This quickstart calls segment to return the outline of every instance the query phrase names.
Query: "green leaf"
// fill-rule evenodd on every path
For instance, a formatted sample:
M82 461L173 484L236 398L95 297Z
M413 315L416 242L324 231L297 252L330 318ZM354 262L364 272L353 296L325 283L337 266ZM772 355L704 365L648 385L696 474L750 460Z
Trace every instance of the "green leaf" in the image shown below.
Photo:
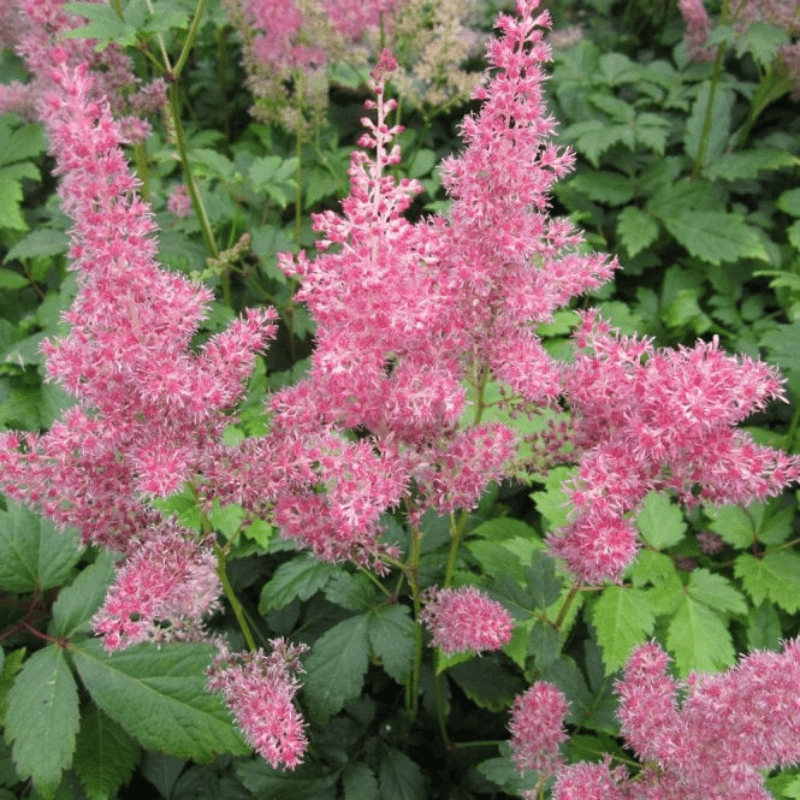
M656 114L642 113L635 118L633 125L634 134L637 142L647 147L658 155L664 156L668 136L673 124L666 118Z
M40 228L26 234L23 238L10 248L3 261L5 263L16 259L21 260L44 257L48 258L66 252L70 241L64 231Z
M715 265L725 262L731 262L746 258L752 258L768 261L768 255L757 232L747 224L743 216L737 213L713 211L695 211L683 210L673 216L665 217L661 221L674 237L690 254Z
M655 175L659 180L655 182L657 188L647 205L647 209L655 218L670 217L675 217L686 211L713 210L723 210L718 202L714 200L713 193L714 186L710 181L700 180L694 181L671 179L669 173ZM664 160L665 170L669 165L670 161Z
M22 183L22 178L29 178L33 180L39 179L39 172L35 165L29 162L22 162L8 166L0 167L0 228L19 230L27 230L28 226L21 213L21 204L24 198Z
M105 599L106 591L114 576L114 568L111 556L109 551L103 551L94 563L82 571L71 585L61 590L52 608L53 617L47 631L50 635L61 638L69 638L82 631L88 632L90 628L90 619Z
M339 572L332 577L324 590L325 596L330 602L352 611L364 611L370 608L375 600L375 587L364 574L360 573L354 575L344 572Z
M248 761L237 763L234 768L236 775L244 786L259 800L324 800L334 800L337 796L334 788L338 778L338 772L330 772L324 773L320 767L302 766L293 772L272 769L267 763L260 759L255 761Z
M663 550L676 544L684 538L686 530L686 524L681 510L664 493L652 492L645 497L642 510L636 519L636 524L641 534L649 544L659 550Z
M655 618L643 601L640 590L613 585L608 585L603 591L602 595L594 602L591 612L592 622L597 632L598 641L601 647L607 674L614 672L625 664L633 648L645 640L653 631Z
M456 665L450 668L447 673L459 686L469 698L479 706L494 711L502 711L512 703L515 696L525 689L523 682L514 674L502 666L496 656L490 655L472 659L468 662Z
M344 800L380 800L378 780L366 764L359 762L348 764L342 775L342 784L344 796Z
M701 86L686 125L684 141L685 152L693 162L698 160L702 141L707 136L706 148L703 154L701 164L705 166L711 164L725 152L729 141L732 113L735 97L733 91L717 87L712 100L711 123L707 135L705 131L707 110L711 96L711 84L707 81Z
M307 674L304 690L311 713L319 720L323 722L342 708L347 700L354 699L360 694L368 666L369 654L368 628L371 614L362 614L342 621L326 632L313 644L311 652L305 663Z
M632 151L635 147L635 139L633 129L630 125L611 125L599 119L577 122L565 128L562 132L562 136L568 141L573 142L575 149L586 157L595 167L599 166L600 157L609 149L617 144L625 145Z
M159 792L163 798L168 799L174 786L187 763L186 759L180 759L159 752L145 751L138 769L139 773L145 777Z
M84 26L61 32L60 35L65 38L84 38L97 40L96 50L101 50L112 41L123 47L134 45L136 41L136 26L132 25L117 13L113 6L88 2L68 2L61 7L65 10L77 16L86 18L89 22Z
M62 533L57 532L52 522L44 518L40 518L24 507L8 500L8 511L0 513L0 585L8 591L20 593L34 591L38 587L45 590L58 586L66 581L80 557L80 538L73 530Z
M9 290L18 290L28 286L30 282L27 277L12 270L0 268L0 289Z
M777 652L780 648L780 643L782 632L779 616L773 605L766 600L749 616L747 630L747 641L749 649L772 650Z
M776 202L778 208L788 214L795 217L800 217L800 188L795 188L783 192L779 197Z
M746 552L737 557L734 567L735 576L741 579L744 588L751 597L756 605L760 605L766 599L790 613L796 613L800 608L800 555L786 550L767 554L760 559Z
M410 615L410 610L405 605L382 605L370 614L368 632L369 642L375 656L382 662L387 674L399 683L403 683L410 673L413 665L415 624Z
M556 575L554 559L549 556L544 552L538 551L533 555L530 566L525 571L525 577L527 581L527 591L538 608L546 608L557 600L561 594L564 582L562 577Z
M319 561L307 555L301 555L281 565L275 572L270 581L266 583L262 589L259 602L259 613L264 614L268 611L281 608L289 603L296 597L306 601L318 591L324 589L330 579L342 570L334 565Z
M118 790L128 782L140 757L140 749L135 741L126 733L124 729L104 714L93 704L81 715L80 728L77 736L73 767L84 786L89 800L104 800L115 795Z
M246 755L250 749L234 726L230 714L219 697L206 691L206 671L214 651L211 645L179 643L167 644L158 649L148 644L137 646L123 652L107 655L98 640L87 640L70 646L71 657L89 693L99 707L145 747L181 758L209 761L217 754L228 753Z
M34 158L45 152L47 148L47 139L42 125L37 123L23 125L12 130L11 115L0 116L0 166L4 166L9 164Z
M724 153L704 169L705 176L712 180L721 179L727 181L733 181L747 179L756 179L761 171L779 169L785 167L796 166L800 161L797 157L786 151L768 148L763 149Z
M674 655L676 671L682 677L693 671L716 672L725 669L734 663L735 657L731 636L725 620L707 606L688 595L684 595L677 611L670 621L667 630L666 645Z
M571 187L579 189L591 199L614 207L628 203L634 196L633 182L631 178L620 173L608 171L594 171L577 174L569 183Z
M752 546L756 538L756 533L754 519L746 510L739 506L730 505L717 508L709 508L705 511L711 519L709 528L720 535L728 544L738 549L745 549Z
M4 654L2 669L2 673L0 673L0 726L5 726L5 719L7 703L7 696L14 684L15 678L18 672L22 669L23 663L27 650L23 647Z
M635 206L628 206L619 213L617 220L617 233L619 237L629 254L633 257L654 242L658 235L658 225L652 217Z
M62 771L71 765L79 723L77 686L62 649L50 644L30 657L19 674L8 696L6 719L6 736L13 741L13 758L19 775L24 778L30 777L38 790L45 798L52 798L61 779Z
M755 21L746 26L746 30L738 35L735 41L737 55L741 57L745 52L749 52L763 70L769 70L772 66L780 48L790 42L790 36L786 29L774 24Z
M395 749L384 746L382 750L379 767L379 775L381 794L383 798L394 800L426 800L425 782L420 767L405 754Z
M723 614L746 615L748 610L744 597L731 583L728 579L721 575L712 573L704 568L699 568L692 571L687 589L690 597Z

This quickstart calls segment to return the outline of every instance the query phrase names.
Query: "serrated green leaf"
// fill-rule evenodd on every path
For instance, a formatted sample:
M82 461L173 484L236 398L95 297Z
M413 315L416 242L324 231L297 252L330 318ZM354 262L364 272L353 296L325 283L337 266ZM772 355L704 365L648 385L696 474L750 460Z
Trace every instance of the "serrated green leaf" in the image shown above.
M187 763L186 759L180 759L159 752L145 751L138 769L139 773L156 788L165 800L169 799L171 791Z
M313 644L311 652L305 663L307 675L304 690L311 713L322 722L342 709L346 701L358 697L362 689L369 659L369 647L368 630L371 614L361 614L342 621L326 632Z
M770 602L765 600L755 610L748 619L747 632L747 642L750 650L768 650L779 651L782 634L780 619L775 608Z
M235 166L232 161L225 156L215 150L207 148L194 148L189 153L189 158L193 164L197 165L199 174L203 174L218 178L229 178L235 173Z
M368 632L369 642L375 656L382 662L387 674L400 684L408 677L413 665L415 624L407 607L402 605L382 605L370 614Z
M98 42L96 49L100 50L109 43L113 41L123 47L131 46L136 43L136 28L119 15L112 6L87 2L70 2L63 5L64 10L77 16L83 17L89 20L88 24L83 26L61 32L60 35L65 38L77 38L94 39Z
M505 710L513 701L514 697L526 688L524 684L515 674L504 668L494 656L483 656L452 667L448 670L448 675L455 681L468 697L480 707L495 711Z
M704 568L699 568L692 571L687 588L690 597L723 614L731 614L746 615L748 609L744 598L740 592L734 588L730 581L722 575L714 574Z
M0 726L4 726L8 694L14 684L17 673L21 670L26 653L26 648L23 647L8 653L4 652L4 656L2 668L2 673L0 673Z
M643 600L641 591L614 585L606 586L599 598L594 602L591 612L592 622L597 632L598 643L600 644L607 674L612 673L624 665L634 647L644 641L653 631L655 618Z
M381 755L379 769L380 790L383 798L391 798L391 800L426 800L425 782L420 767L405 754L393 748L383 747Z
M324 590L325 596L330 602L352 611L363 611L369 609L375 600L375 588L366 576L361 573L354 575L344 572L339 572L332 577Z
M794 613L800 610L800 555L789 551L782 551L768 554L759 559L747 552L737 557L734 567L734 573L742 582L743 587L752 598L755 604L759 605L766 599L779 606L790 613Z
M724 506L717 508L709 508L706 513L711 517L709 528L721 536L728 544L738 549L743 549L753 546L756 532L753 517L739 506Z
M171 643L158 649L148 644L133 647L126 651L108 655L98 640L88 640L70 645L70 655L89 693L99 707L145 747L161 751L180 758L209 761L217 754L228 753L243 755L250 753L250 749L234 726L231 716L219 697L206 691L206 671L215 649L204 644Z
M527 591L532 598L537 607L544 609L551 605L560 597L564 582L562 577L556 575L556 568L555 561L544 552L540 551L534 554L530 565L525 571L525 577L527 581Z
M243 523L248 514L241 506L233 504L222 507L219 500L216 496L213 501L212 509L210 517L214 529L222 533L227 539L231 539L239 533Z
M764 22L756 21L747 25L745 30L738 35L735 40L737 55L741 57L745 52L749 52L763 70L769 70L772 66L780 48L790 42L790 36L786 29L777 25Z
M673 559L667 555L649 550L641 550L633 564L629 566L626 572L635 587L641 587L648 583L655 585L660 585L680 583Z
M718 202L713 201L713 182L702 180L692 181L672 179L668 180L669 173L665 172L663 176L656 174L663 180L654 182L657 188L647 205L647 211L657 218L678 216L681 212L689 210L721 210ZM665 169L671 163L665 159Z
M686 125L684 140L685 152L694 163L700 154L701 143L705 142L705 150L700 161L703 166L711 164L725 152L730 136L732 113L735 97L733 91L717 87L711 100L711 84L707 81L701 86ZM712 104L710 129L706 130L706 117L710 100Z
M37 157L47 150L47 139L42 125L38 123L23 125L12 130L11 116L1 116L0 121L0 166L4 166L15 162L22 161Z
M652 217L635 206L626 206L617 217L617 233L622 243L630 255L634 256L643 250L655 241L658 235L658 225Z
M61 779L62 771L71 765L79 723L77 686L62 649L54 645L50 645L32 655L21 670L7 698L6 736L13 741L13 758L18 774L24 778L30 777L38 790L45 798L52 798Z
M26 508L8 500L8 511L0 513L0 586L10 591L19 593L52 588L65 582L80 557L80 540L78 534L70 530L64 533L58 533L50 520L38 517Z
M82 571L71 585L61 590L52 608L53 617L47 632L54 637L69 638L82 631L89 632L91 617L100 606L105 598L106 591L114 576L114 565L109 551L103 551L94 563Z
M3 264L16 259L22 260L43 257L51 257L66 252L69 245L69 239L63 231L39 228L27 234L10 249L4 258Z
M560 657L562 645L559 635L552 626L538 620L530 631L529 648L529 655L533 656L537 668L543 672Z
M600 157L609 149L617 144L622 144L633 150L635 146L634 134L631 125L611 125L601 120L595 119L576 123L565 128L562 133L565 139L573 142L575 149L586 157L595 167L599 166Z
M593 171L578 174L569 182L570 186L578 189L594 201L601 202L613 207L628 203L634 196L633 182L631 178L620 173L608 171Z
M540 777L538 773L533 771L526 771L522 776L516 769L508 743L504 741L499 745L500 757L485 760L476 766L477 771L487 779L508 793L519 796L525 790L536 791Z
M16 230L27 230L28 226L21 212L21 203L24 198L21 180L26 177L35 180L39 178L39 171L32 163L22 162L0 168L0 228L4 228Z
M89 800L104 800L115 795L120 788L128 782L139 759L140 749L136 742L117 724L92 704L81 716L80 727L77 736L73 768L83 784Z
M357 762L348 765L342 775L342 784L344 795L344 800L380 800L378 780L367 765L361 762Z
M26 276L9 269L0 268L0 289L9 290L20 290L31 283Z
M341 570L335 565L319 561L307 555L301 555L281 565L262 589L259 604L259 613L264 614L268 611L281 608L289 603L296 597L302 600L307 600L318 591L324 589L330 579Z
M649 544L659 550L663 550L676 544L684 538L686 530L686 525L682 512L664 493L652 492L645 497L642 510L636 519L636 525L644 538Z
M674 656L676 670L681 677L685 676L691 671L716 672L725 669L734 663L735 657L731 636L725 620L703 603L685 595L668 625L666 641L667 646Z
M724 153L716 160L708 164L704 171L705 176L712 180L720 179L728 181L733 181L745 179L755 179L761 171L780 169L784 167L796 166L800 160L789 152L770 148Z
M768 255L756 231L748 225L743 216L735 213L712 211L693 211L683 210L674 216L664 217L662 221L666 228L674 237L691 255L715 265L747 258L752 258L768 261Z

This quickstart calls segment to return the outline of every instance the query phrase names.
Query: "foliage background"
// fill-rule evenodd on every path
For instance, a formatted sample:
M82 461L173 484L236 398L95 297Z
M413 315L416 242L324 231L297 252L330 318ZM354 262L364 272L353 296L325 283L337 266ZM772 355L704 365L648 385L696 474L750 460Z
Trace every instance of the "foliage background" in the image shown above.
M612 684L634 645L655 636L673 656L677 673L723 670L751 648L779 649L780 639L797 636L800 599L797 493L767 503L685 513L663 496L650 496L637 522L645 547L621 585L581 593L557 634L550 624L566 593L562 574L544 551L543 536L566 519L561 481L570 473L561 467L538 480L493 485L470 517L457 573L479 583L515 612L519 633L502 653L446 665L449 749L437 728L432 670L422 673L422 712L413 726L402 704L414 626L408 606L386 603L364 576L296 553L264 524L251 524L236 544L228 572L249 619L263 640L286 635L311 646L301 703L311 722L309 764L293 773L277 772L252 756L217 698L203 692L210 648L200 645L143 646L109 658L89 635L89 622L113 574L111 561L9 501L0 520L0 627L2 634L0 797L328 798L406 800L516 797L536 782L514 771L506 744L508 709L515 695L541 676L556 683L571 701L569 761L622 752ZM577 149L578 169L558 185L553 204L587 231L593 248L618 255L624 269L591 300L625 333L643 333L671 346L717 335L726 348L778 363L787 378L789 400L748 421L756 440L797 453L800 410L800 133L796 106L774 74L775 55L786 36L766 25L732 39L722 66L689 62L683 42L683 23L674 5L601 0L552 4L556 32L580 24L583 38L556 49L548 92L562 141ZM229 249L247 232L251 240L242 257L211 265L196 218L177 218L165 210L169 192L183 179L164 128L159 123L144 152L132 153L162 229L160 257L164 265L208 280L219 296L203 333L211 336L245 306L272 303L281 313L280 339L252 376L235 437L261 432L263 395L301 376L314 338L310 318L292 299L294 285L275 267L277 252L314 244L309 213L331 207L346 191L348 158L359 132L364 79L341 63L332 65L329 107L311 134L300 141L280 126L251 120L238 38L219 5L211 3L179 88L189 153L216 241ZM40 341L57 333L76 286L66 270L67 220L58 209L42 129L8 113L0 121L0 425L25 430L47 429L69 400L43 379ZM422 180L426 192L411 213L441 208L444 200L435 164L457 147L456 123L471 106L423 107L402 104L404 158L398 173ZM133 0L121 17L95 14L87 35L135 46L161 33L178 50L193 8L182 3L157 3L152 18ZM432 584L444 573L449 535L448 519L424 519L423 579ZM233 537L246 518L241 508L217 508L211 520L221 537ZM552 352L565 353L573 315L565 311L544 332ZM777 799L800 797L800 771L771 775L768 786ZM201 527L192 497L183 493L164 503L189 527ZM7 50L0 61L2 81L25 78L20 62ZM485 33L502 3L486 0L474 25ZM226 612L214 626L237 644L235 619ZM397 519L388 519L389 537L406 546L408 535ZM152 68L139 53L142 76Z

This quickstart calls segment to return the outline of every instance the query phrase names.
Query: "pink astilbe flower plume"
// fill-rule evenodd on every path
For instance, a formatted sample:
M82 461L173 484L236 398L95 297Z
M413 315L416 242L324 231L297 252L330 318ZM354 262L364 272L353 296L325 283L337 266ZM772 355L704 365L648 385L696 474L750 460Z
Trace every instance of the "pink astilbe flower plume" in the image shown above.
M555 685L545 681L539 681L524 693L516 698L511 710L511 718L509 729L512 735L510 742L513 760L519 772L530 771L537 771L546 775L553 775L564 761L558 747L568 738L564 725L569 706L564 694Z
M568 527L550 538L551 549L580 577L591 584L618 579L637 551L636 531L630 518L651 490L673 491L688 508L702 502L746 504L775 495L800 477L800 459L754 443L750 436L733 427L755 411L763 410L771 399L783 399L782 382L775 368L743 356L730 356L721 351L716 339L709 343L699 342L692 348L655 349L650 340L618 336L592 313L587 313L575 337L579 349L573 363L564 367L564 392L572 412L579 473L567 486L576 515Z
M488 597L473 585L455 589L428 589L424 595L425 605L419 620L426 625L431 633L431 646L438 647L447 655L459 652L479 652L498 650L510 641L513 631L513 621L508 611L499 603Z
M301 685L295 675L304 671L299 657L307 648L304 644L289 645L282 639L271 640L272 652L268 655L261 651L254 653L231 653L223 649L208 671L208 688L221 694L252 747L274 768L294 769L302 762L308 744L305 732L305 724L294 702L294 698Z

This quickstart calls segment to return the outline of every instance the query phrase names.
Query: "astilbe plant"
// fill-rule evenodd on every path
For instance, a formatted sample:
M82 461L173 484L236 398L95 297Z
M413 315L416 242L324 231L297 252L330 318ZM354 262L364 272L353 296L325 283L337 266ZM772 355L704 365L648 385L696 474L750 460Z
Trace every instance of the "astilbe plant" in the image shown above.
M155 225L123 157L124 133L94 72L49 50L46 93L39 109L51 143L64 208L73 220L70 254L80 290L65 318L71 331L45 346L49 376L77 401L46 434L4 434L0 459L4 490L92 542L122 552L117 577L93 623L110 651L146 640L209 639L203 618L219 607L226 553L214 542L207 516L216 503L237 505L276 524L282 535L319 558L384 573L396 567L408 584L417 621L430 626L432 644L444 653L496 649L508 643L513 622L503 607L471 586L452 588L460 538L485 485L520 471L514 423L484 422L489 381L498 385L510 420L566 407L572 412L570 448L545 453L551 465L572 461L579 469L569 486L574 518L549 542L574 579L567 605L584 584L618 579L637 552L631 518L651 489L674 492L684 503L740 501L772 495L798 477L798 461L757 445L733 427L782 391L776 373L759 363L723 355L715 342L675 351L656 350L649 341L616 337L596 315L587 313L577 331L574 362L557 361L544 347L535 329L573 298L609 280L616 262L584 251L579 232L550 214L549 191L572 166L573 154L551 143L555 126L544 101L547 13L536 14L537 0L520 0L517 17L501 14L485 81L475 92L481 110L463 121L464 150L442 164L443 181L452 203L447 213L411 221L406 215L420 186L391 172L400 159L387 89L397 61L384 51L372 73L375 97L350 168L351 190L340 210L316 215L317 254L282 255L278 266L301 283L297 299L306 303L317 326L314 351L305 378L267 398L268 433L229 445L223 438L255 358L274 334L273 312L256 308L199 347L193 341L212 297L209 290L156 264ZM703 758L720 751L733 773L756 787L753 770L797 761L790 713L769 733L760 712L740 700L762 685L769 701L791 711L791 694L800 684L791 664L797 646L788 644L783 656L752 655L725 676L691 678L681 710L655 645L635 653L619 686L622 732L647 765L636 783L609 765L562 765L558 752L567 705L554 687L539 683L515 702L511 733L518 766L556 774L555 797L642 797L678 797L676 785L695 793L707 787L685 737L701 737ZM296 767L306 750L305 726L295 704L301 649L277 639L269 656L257 649L241 614L237 615L252 652L232 655L224 645L209 674L209 688L222 694L251 743L274 766ZM450 555L442 586L426 594L419 563L424 513L452 514ZM207 522L201 534L185 529L150 501L189 486ZM407 560L384 534L384 515L404 511L412 540ZM417 709L424 633L418 623L407 700L412 717ZM760 736L751 741L720 728L711 711L714 696L732 726L745 724Z

